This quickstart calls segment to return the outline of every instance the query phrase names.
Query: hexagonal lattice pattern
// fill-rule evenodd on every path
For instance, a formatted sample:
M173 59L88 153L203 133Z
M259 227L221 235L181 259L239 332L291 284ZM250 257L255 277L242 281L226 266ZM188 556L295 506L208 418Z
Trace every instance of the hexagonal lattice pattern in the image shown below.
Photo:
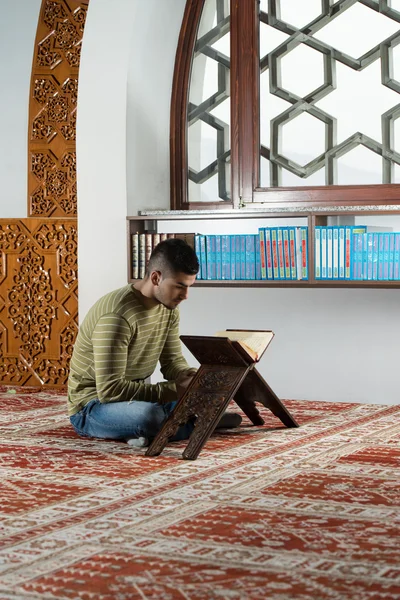
M388 18L394 23L400 23L400 12L391 7L389 0L340 0L334 3L329 0L321 0L319 14L315 14L312 21L296 26L284 20L282 16L288 13L283 10L284 0L263 0L261 5L260 22L289 36L282 43L266 55L260 57L260 66L261 74L269 69L269 83L270 93L289 103L288 108L271 120L270 148L261 144L261 156L268 159L270 167L270 184L273 188L281 185L283 169L305 179L320 169L325 169L325 180L327 185L337 184L337 160L358 146L362 146L382 157L382 183L393 183L395 166L400 164L400 153L395 150L394 135L394 122L400 117L400 103L381 114L382 143L360 132L356 132L338 144L336 129L336 119L316 106L316 103L336 89L336 63L339 62L356 71L361 71L379 59L381 63L381 80L383 85L400 94L400 82L395 78L393 64L393 51L400 43L400 28L386 39L382 39L357 58L321 41L321 30L335 20L344 16L347 10L352 9L357 4L376 13L377 19ZM305 165L301 165L282 152L282 128L302 113L307 113L325 124L325 152L321 154ZM301 45L321 54L323 67L319 79L321 83L299 94L299 86L288 84L288 79L284 77L285 62L290 54L298 51ZM300 67L306 72L307 65L301 63Z
M205 78L201 76L201 69L206 70L206 61L213 61L212 65L216 71L215 81L212 90L204 88L199 96L200 100L195 104L192 93L188 108L188 118L189 138L194 139L193 146L197 155L202 152L201 160L194 160L189 149L189 180L195 184L200 186L216 175L218 179L218 193L220 200L230 200L229 183L227 179L227 165L230 160L230 127L227 121L216 117L212 112L230 96L229 83L230 57L221 50L217 49L219 41L225 36L229 37L230 23L228 4L225 0L215 0L215 14L211 15L212 3L205 2L200 29L201 33L197 40L195 48L195 63L197 80L206 85ZM209 136L208 142L214 146L209 152L201 150L203 141L195 130L195 126L200 121L216 131L216 135ZM202 168L197 171L194 167L194 162L201 163Z

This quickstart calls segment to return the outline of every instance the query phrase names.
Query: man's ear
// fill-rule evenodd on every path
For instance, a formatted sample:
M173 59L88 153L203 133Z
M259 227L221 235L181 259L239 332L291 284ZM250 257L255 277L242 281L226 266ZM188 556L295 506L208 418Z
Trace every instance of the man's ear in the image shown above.
M151 282L154 286L158 286L160 284L162 276L161 277L161 272L155 270L151 272L150 277Z

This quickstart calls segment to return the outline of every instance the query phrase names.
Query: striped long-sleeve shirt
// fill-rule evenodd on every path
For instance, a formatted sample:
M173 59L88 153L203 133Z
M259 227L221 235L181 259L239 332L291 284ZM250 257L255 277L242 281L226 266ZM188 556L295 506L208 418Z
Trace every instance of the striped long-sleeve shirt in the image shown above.
M72 355L68 385L68 409L70 416L80 410L90 401L97 398L102 402L124 401L134 399L152 402L168 401L175 386L174 381L181 372L190 369L182 354L179 336L179 309L170 310L160 304L150 310L144 307L140 299L141 293L129 284L103 297L95 303L86 316L80 328ZM154 372L159 360L161 371L166 381L155 384L147 384L143 381Z

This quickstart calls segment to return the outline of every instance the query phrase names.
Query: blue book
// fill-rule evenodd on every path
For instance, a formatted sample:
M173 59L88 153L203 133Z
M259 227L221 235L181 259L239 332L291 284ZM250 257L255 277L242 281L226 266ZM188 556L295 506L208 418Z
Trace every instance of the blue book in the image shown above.
M200 240L200 236L199 234L195 234L195 250L199 263L199 271L197 275L197 279L202 279L201 272L201 257Z
M215 235L206 235L206 244L207 266L207 280L216 280L216 250Z
M326 246L327 260L327 279L333 279L333 235L332 226L325 227L327 231L326 234L326 240L327 248Z
M315 266L315 279L321 279L322 275L321 270L321 226L315 226L314 251L315 256L314 258Z
M395 234L393 233L389 233L389 271L388 275L390 281L394 279L394 258L395 238Z
M365 257L363 277L364 279L371 280L373 279L373 241L374 233L363 233L364 238L364 242L366 247L365 250Z
M309 260L308 253L308 227L304 226L299 227L301 243L301 279L306 280L309 278L308 271Z
M222 277L222 255L221 240L221 236L222 235L219 234L215 235L215 250L216 272L216 279L221 281Z
M297 264L296 241L296 227L288 227L289 235L289 249L290 271L290 279L295 280L297 279Z
M206 236L202 234L200 235L199 236L200 245L201 267L201 279L204 279L203 280L207 279L207 268L206 239L205 241Z
M272 242L271 233L271 228L264 228L265 244L265 248L266 270L266 278L269 280L274 280L273 263Z
M245 237L245 280L255 280L255 251L254 234L247 234Z
M260 268L261 274L260 279L267 279L266 247L265 236L265 228L259 228L259 240L258 244L259 248L260 264Z
M241 274L241 236L239 235L235 235L235 278L238 280L242 279Z
M230 273L231 269L231 264L230 251L231 253L230 244L230 235L221 235L221 244L222 266L222 280L231 280L231 275Z
M397 280L396 281L400 279L400 233L395 232L394 237L395 237L394 244L394 280Z
M338 240L339 268L339 279L345 279L345 228L341 225L338 229Z
M384 264L383 267L383 279L388 281L389 277L389 233L383 233L384 242L383 255Z
M321 279L327 279L327 228L325 227L321 227L321 249L320 253L321 267Z
M255 234L254 236L255 256L255 279L257 280L261 280L261 257L260 240L259 235Z
M373 233L372 252L372 279L377 281L378 277L378 248L379 234L377 233Z
M333 225L332 229L333 243L333 267L332 278L336 280L339 279L339 227Z
M231 263L231 268L230 270L231 280L235 280L236 278L236 236L234 235L229 235L231 252L230 251Z

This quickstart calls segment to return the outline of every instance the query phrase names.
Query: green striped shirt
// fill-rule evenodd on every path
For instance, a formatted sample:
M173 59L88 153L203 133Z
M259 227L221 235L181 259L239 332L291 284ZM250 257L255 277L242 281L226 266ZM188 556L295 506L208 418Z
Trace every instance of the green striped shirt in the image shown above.
M152 402L164 402L170 400L171 390L176 390L174 381L181 372L187 370L189 366L182 354L179 332L179 309L170 310L160 304L149 310L142 305L140 292L131 285L127 285L106 295L96 302L85 317L78 334L71 359L68 386L68 410L70 415L77 413L90 401L97 398L102 402L126 401L133 399ZM143 381L152 374L156 367L160 360L161 370L166 382L154 384L148 384ZM167 400L162 397L169 393Z

